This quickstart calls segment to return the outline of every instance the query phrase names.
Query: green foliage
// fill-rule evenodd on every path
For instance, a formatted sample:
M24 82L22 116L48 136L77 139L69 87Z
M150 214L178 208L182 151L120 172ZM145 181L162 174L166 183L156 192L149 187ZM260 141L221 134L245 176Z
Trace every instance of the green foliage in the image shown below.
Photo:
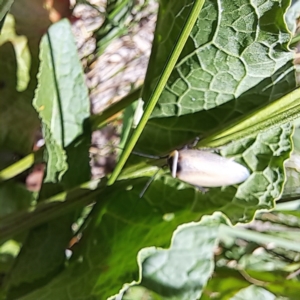
M39 76L39 83L33 103L42 121L46 143L48 156L47 175L44 182L55 182L60 179L67 169L67 159L66 150L74 140L84 132L84 122L89 116L88 92L84 82L81 65L78 59L76 48L68 21L63 21L50 27L48 35L43 37L40 48L40 56L41 62Z
M299 202L291 201L286 205L288 189L299 182L299 169L296 158L284 166L293 149L294 125L288 122L300 115L299 90L295 90L295 71L292 64L293 54L288 48L291 35L283 18L289 4L288 0L272 1L161 1L150 61L142 94L145 112L136 130L130 128L136 105L128 106L139 97L134 92L98 116L90 116L88 93L69 22L62 20L50 26L46 32L33 30L35 21L22 28L24 36L19 36L14 27L20 29L22 22L20 1L12 6L13 15L7 15L0 41L0 90L0 154L1 158L0 181L0 224L1 298L6 299L121 299L140 299L144 297L151 299L271 299L278 297L297 299L299 292ZM198 188L171 177L168 171L161 169L141 199L139 195L155 171L166 162L129 155L132 149L148 154L163 155L194 141L198 137L198 146L218 146L220 155L231 158L248 168L251 174L247 180L239 185L211 188L204 194ZM90 182L89 145L92 130L107 123L111 116L125 107L123 137L126 146L111 177ZM37 193L28 192L24 185L24 172L34 161L31 151L35 134L40 123L46 144L41 150L46 169L42 189ZM107 10L107 19L97 35L100 54L112 39L112 33L121 34L119 20L124 22L133 8L125 1L110 1ZM0 20L7 13L9 0L4 7L0 2ZM66 252L73 237L80 240ZM38 26L47 28L50 20L46 19ZM299 128L294 134L295 142L299 136ZM249 221L248 225L231 226ZM280 198L283 203L275 207ZM14 162L29 153L24 159Z
M106 5L107 5L106 9L105 20L99 29L95 31L95 35L98 42L97 45L97 50L99 56L104 52L106 47L116 38L126 34L129 28L126 21L130 16L132 10L134 6L132 1L126 0L108 0Z
M0 22L2 22L10 8L14 1L12 0L1 0L0 3ZM0 24L3 25L3 23ZM2 29L2 26L1 27Z

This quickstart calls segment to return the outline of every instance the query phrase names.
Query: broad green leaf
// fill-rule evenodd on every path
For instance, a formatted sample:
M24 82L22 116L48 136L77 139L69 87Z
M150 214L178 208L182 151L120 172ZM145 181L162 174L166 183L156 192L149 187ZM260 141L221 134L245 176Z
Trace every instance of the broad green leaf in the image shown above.
M251 128L247 128L247 126L256 126L261 120L268 120L268 116L271 117L277 115L276 106L259 110L259 106L268 102L274 93L279 97L285 95L275 91L280 87L282 91L288 91L295 87L295 77L294 70L287 64L284 80L279 82L277 87L277 85L267 88L262 83L258 88L260 91L266 89L262 98L259 94L242 97L236 100L222 105L210 110L178 117L160 118L151 119L148 123L138 143L137 147L138 151L151 154L158 154L167 153L175 148L179 148L194 141L196 137L200 138L200 143L202 147L209 146L218 134L222 137L222 132L229 132L235 124L237 128L237 134L230 137L230 139L221 139L221 144L217 139L217 144L212 147L217 147L248 135L255 135ZM278 101L278 113L283 112L287 119L289 116L289 107L283 106L286 104L291 105L288 94ZM265 128L255 128L260 132L277 126L274 122ZM264 113L259 120L255 120L256 116L255 111ZM297 101L298 89L292 93L293 100ZM274 78L270 78L270 82L272 82L280 74L275 74ZM244 127L240 128L239 121L244 121ZM251 123L247 124L247 116L251 117ZM282 124L283 115L278 125ZM239 134L244 130L244 135Z
M257 286L252 285L248 287L243 289L237 293L234 297L230 298L233 300L256 299L259 300L275 300L276 298L276 296L265 289L261 287L257 287Z
M153 245L160 246L167 246L172 231L181 223L197 219L199 214L192 213L189 209L193 203L187 200L183 201L177 193L177 203L173 198L169 204L162 196L153 202L154 198L138 199L138 193L146 181L134 180L136 181L123 181L103 191L104 198L100 195L100 201L92 215L92 222L85 232L79 247L75 250L68 269L48 285L46 289L42 288L24 298L25 299L35 299L44 296L46 300L52 297L67 297L70 290L74 291L70 297L75 300L92 291L94 296L99 295L106 299L110 292L121 287L123 278L128 282L129 278L137 280L135 256L141 247ZM76 282L87 282L84 278L88 278L88 286L80 290L76 289ZM116 249L122 249L121 253ZM127 253L124 261L124 253ZM97 280L101 275L101 281ZM74 277L76 273L79 277Z
M0 46L0 81L1 85L0 106L0 148L3 150L9 150L19 155L25 155L31 152L34 140L34 137L39 125L38 117L31 104L33 93L29 86L26 91L20 92L17 91L17 67L16 54L13 45L8 42Z
M102 193L103 186L105 186L105 181L98 186L98 182L97 181L90 184L86 184L79 188L66 192L61 192L61 187L54 184L45 184L46 188L44 188L48 194L57 192L55 193L57 194L44 200L44 196L41 192L43 201L38 203L37 205L28 210L22 211L18 214L12 214L0 219L0 233L1 241L9 239L16 235L50 221L61 216L77 210L84 206L96 201L98 195ZM96 191L90 191L96 189Z
M166 87L153 116L146 126L136 148L143 153L164 155L173 150L193 141L195 137L209 137L215 131L230 128L242 117L253 116L254 121L258 109L286 94L295 88L294 70L291 65L292 53L286 50L290 35L284 23L284 11L288 5L288 1L282 1L282 6L266 1L265 7L259 5L258 11L253 12L253 3L246 1L239 2L243 9L237 9L237 3L222 2L222 10L214 3L207 1L202 10L192 37L193 43L187 43L177 67L170 79L170 85ZM170 198L174 197L170 191L176 187L182 194L177 198L193 199L193 210L209 213L219 209L226 214L233 223L250 221L258 209L274 209L274 200L280 197L285 178L283 165L292 149L291 141L292 127L288 123L280 126L261 129L259 133L233 140L221 149L223 155L231 157L245 165L252 173L248 180L238 187L234 186L212 189L204 195L200 195L196 189L183 183L175 185L174 180L162 178L163 183L156 192L154 183L145 196L151 200L166 194ZM151 72L156 65L155 72L161 71L168 52L163 49L170 49L172 39L178 32L188 6L176 13L177 6L165 4L168 8L160 10L163 15L158 22L156 35L161 40L155 41L148 75L152 82L145 86L144 95L147 100L147 92L155 82ZM210 101L207 107L204 101L200 106L196 98L189 102L189 112L182 109L184 101L196 80L207 83L206 87L209 93L213 87L203 74L203 66L218 78L219 74L224 74L224 81L229 73L230 63L236 59L243 61L248 73L236 78L235 93L227 99L230 94L222 84L222 79L218 79L219 89L226 95L225 100L214 94L214 102ZM250 56L248 51L261 42L264 37L266 41L266 49L252 61L248 60ZM249 22L249 40L245 39L238 49L233 46L229 50L225 41L234 43L239 38L245 37L244 28ZM276 12L278 33L274 34L273 25L265 26L270 14ZM177 16L175 28L168 26L169 32L165 32L165 22L174 24L168 19ZM184 94L175 104L168 97L168 93L175 95ZM275 114L285 108L283 102L282 106L274 107L269 113ZM211 23L206 24L209 15L209 20L219 20L218 27ZM236 16L243 13L239 20L248 21L242 24L234 20ZM179 88L176 84L181 82L184 75L186 84ZM238 33L241 24L240 35L228 29L235 26ZM168 106L177 106L174 110L170 109L168 114L164 109ZM278 49L271 42L277 35ZM226 52L226 57L223 61L218 54ZM271 68L262 70L261 66L266 63ZM239 69L232 63L232 72ZM266 109L264 117L270 116ZM160 63L152 64L155 59ZM220 49L216 50L216 41ZM244 13L249 7L249 14ZM195 35L200 31L205 34ZM186 77L190 76L190 83ZM255 27L258 22L261 26ZM220 62L220 67L215 63Z
M29 211L19 215L13 216L12 219L8 218L1 221L1 230L0 234L1 238L7 238L9 232L14 228L19 233L31 229L22 245L21 250L13 266L8 274L5 278L3 287L11 297L18 298L47 283L63 269L66 262L66 249L73 235L71 230L71 226L75 221L83 205L92 202L98 192L84 189L77 189L67 194L63 193L57 195L55 200L49 199L48 203L40 203L33 213ZM49 195L58 186L53 184L48 191ZM92 196L92 200L88 198ZM34 256L32 248L35 252Z
M48 171L46 181L55 182L60 179L67 169L65 148L69 146L77 137L83 133L83 122L89 115L89 104L88 95L83 76L82 67L79 61L76 48L70 26L68 21L64 20L51 26L48 34L43 37L41 44L41 64L38 77L39 84L34 101L34 105L38 112L43 123L48 154Z
M34 102L43 123L48 156L47 175L46 181L52 182L61 181L62 185L58 184L54 185L44 184L40 193L39 201L47 199L64 188L71 189L89 179L90 174L88 150L90 138L89 132L83 127L89 114L89 99L83 76L82 67L79 61L76 48L69 23L65 20L54 25L49 29L49 33L41 41L41 63L39 75L39 84ZM5 280L5 287L8 291L8 296L14 298L23 296L33 289L37 288L53 278L63 268L65 261L65 250L72 236L71 226L77 217L75 211L67 212L60 218L58 209L55 217L55 211L51 221L42 223L31 229L26 240L23 244L22 248L10 273ZM31 249L36 249L36 256L32 255ZM36 267L27 269L31 265Z
M295 76L292 61L293 54L286 49L290 35L284 23L284 12L288 5L289 1L282 0L281 6L274 2L267 1L254 11L255 4L246 0L233 3L229 1L222 1L222 9L214 2L206 1L193 32L190 42L186 44L182 55L156 107L151 119L148 123L138 143L138 151L151 154L165 154L192 141L197 137L204 140L201 146L209 146L204 142L210 140L211 135L230 128L242 118L253 114L256 118L255 111L271 102L285 95L295 88ZM181 23L185 10L168 2L161 5L166 9L161 9L151 59L148 70L144 91L144 98L148 100L152 87L157 82L154 75L162 70L165 61L168 56ZM249 65L244 57L257 43L266 45L265 49L261 51ZM271 26L264 25L272 14L277 15ZM240 72L234 61L240 61L245 72ZM249 25L249 36L245 36L245 26ZM232 82L226 83L226 76L232 76ZM223 144L241 137L233 136ZM275 111L266 111L265 115L269 117ZM245 124L243 129L256 123ZM208 73L212 76L211 80L206 79ZM223 59L216 54L224 53ZM232 46L235 42L240 44L236 47ZM164 24L177 24L173 27ZM265 62L271 69L265 68ZM233 89L232 94L226 88ZM259 132L267 128L258 128ZM290 114L286 110L285 117ZM169 18L175 18L172 23ZM273 24L278 29L274 31ZM238 10L239 5L244 8ZM165 32L167 27L170 32ZM227 87L222 87L225 82ZM284 109L278 106L278 110ZM223 145L219 144L212 147Z
M153 91L153 96L147 104L138 125L131 136L124 150L121 155L117 164L108 181L108 185L112 185L116 180L125 164L129 156L141 135L148 121L150 116L154 109L166 83L170 76L172 70L181 53L183 48L187 41L193 27L196 21L198 15L201 10L205 0L197 0L189 7L189 11L185 21L177 37L177 42L174 46L172 51L166 62L164 70L161 75L157 82Z
M13 264L14 259L17 255L19 252L20 248L20 244L17 243L17 242L10 240L12 241L7 241L7 242L1 245L0 250L1 264L0 269L1 267L1 273L6 273L9 271Z
M204 218L198 223L194 223L183 225L177 228L173 235L172 242L169 249L143 249L139 255L140 259L142 279L141 284L142 285L169 299L199 299L208 280L211 276L214 268L214 250L218 243L219 229L220 222L226 222L219 214Z
M297 28L297 22L300 6L300 2L298 1L292 1L290 6L286 14L285 19L289 29L292 33L295 33Z
M0 126L1 130L0 135L0 147L10 150L19 154L26 155L32 151L33 143L35 139L35 135L38 130L40 125L38 117L32 106L32 101L37 82L36 77L39 63L38 56L38 42L50 23L49 19L47 18L48 14L41 1L37 0L34 1L18 0L11 7L10 12L14 17L15 23L10 17L6 21L8 26L5 36L0 35L0 38L3 43L3 38L8 39L13 43L5 43L0 48L0 74L1 87L0 106ZM28 84L28 72L30 70L30 80ZM19 92L18 88L27 89ZM9 3L6 1L2 1L2 4ZM27 46L30 48L27 52ZM27 57L29 52L31 56ZM18 36L14 33L17 32Z
M256 211L262 209L270 209L274 208L275 204L274 200L280 197L285 179L283 162L288 158L292 147L290 139L293 129L290 123L276 128L274 128L259 134L255 137L245 137L245 138L222 147L221 154L227 157L232 158L246 166L252 175L242 184L217 188L209 188L207 192L203 194L198 189L179 180L171 178L169 171L166 171L166 175L157 178L149 187L144 196L147 200L156 202L156 200L179 203L183 201L190 203L192 210L207 214L219 210L226 214L233 223L242 222L249 222L253 217ZM147 173L146 169L138 176L150 176L154 172ZM132 166L128 167L129 170L135 168ZM137 169L135 174L140 174ZM123 173L126 174L126 168ZM129 172L127 176L131 176ZM154 163L150 161L149 164Z
M66 190L71 189L77 187L86 182L89 181L91 176L89 151L91 139L91 133L87 125L86 127L85 125L84 134L80 136L76 139L66 148L68 169L66 173L63 175L62 182L63 185ZM46 198L50 197L48 194ZM83 120L83 125L85 123Z
M69 23L66 19L49 27L49 33L43 37L41 44L41 69L39 73L39 88L34 102L36 107L43 122L46 123L52 134L54 139L58 145L65 147L69 145L75 138L83 132L82 127L82 123L89 115L88 107L89 109L87 89L83 78L82 67L78 58L77 51ZM44 96L45 100L42 99L42 91Z
M14 17L10 14L8 14L5 21L4 26L2 29L0 37L0 46L7 42L11 42L14 48L16 54L17 64L17 84L16 89L20 92L26 90L30 77L29 75L31 59L29 50L28 45L28 39L24 36L20 36L16 34Z
M98 202L91 215L90 223L86 229L78 247L74 251L73 255L69 263L69 267L46 286L28 295L23 299L35 299L39 298L52 299L58 297L69 297L73 299L78 299L88 294L92 296L104 299L118 292L124 283L138 279L138 265L136 259L139 250L144 247L155 246L168 246L174 229L180 224L197 219L198 215L185 208L186 203L181 203L181 207L170 204L151 203L144 199L140 199L138 195L147 180L135 180L118 182L112 187L106 188L97 198ZM87 285L78 285L78 282L87 282ZM169 219L167 214L174 211L174 218L171 214ZM126 259L123 257L126 252ZM46 288L49 292L45 293Z
M130 300L147 299L147 297L154 300L159 300L163 298L161 297L155 293L146 289L146 288L139 286L132 286L134 287L130 287L130 290L126 289L125 293L122 296L122 300Z
M240 97L251 90L253 95L257 91L255 87L270 77L293 59L293 54L287 49L290 38L290 34L284 21L284 14L290 1L264 1L264 5L259 1L240 0L234 2L227 0L217 3L213 1L206 1L181 56L157 105L152 116L157 117L165 117L180 116L210 109ZM183 23L185 15L188 11L189 1L186 1L185 5L181 2L174 3L169 1L162 1L154 43L153 50L145 83L144 98L148 99L157 77L163 69L165 61L171 50Z
M6 277L6 287L10 285L10 296L23 299L104 299L120 290L124 283L139 280L137 255L143 247L169 247L172 233L182 223L199 220L203 215L222 210L233 223L246 222L252 219L257 210L267 210L273 208L275 199L279 198L285 178L283 164L292 149L290 137L294 128L289 124L283 124L234 141L219 150L222 155L233 158L248 168L252 175L241 185L210 189L203 195L196 188L171 177L168 171L161 171L142 198L138 197L153 171L160 162L144 161L132 157L122 175L122 180L107 188L103 181L96 191L85 191L72 196L69 190L64 193L55 195L63 189L72 189L80 184L87 174L87 149L89 134L83 128L87 101L82 101L83 109L75 130L70 129L70 140L59 131L51 130L53 111L49 114L47 140L49 153L53 155L47 163L53 179L61 178L62 185L44 185L40 197L46 203L39 203L33 212L11 223L11 231L36 227L29 235L10 275ZM171 77L153 117L146 127L137 147L145 153L164 154L191 141L196 137L205 138L236 125L239 120L256 113L260 107L288 94L295 86L293 69L290 64L291 56L286 49L289 38L283 19L288 1L225 1L207 1L198 21ZM200 294L211 272L211 264L218 226L206 224L202 235L194 240L189 233L180 238L179 232L174 236L173 245L169 250L159 250L143 262L144 284L158 291L166 286L165 281L177 288L178 294L173 290L173 300ZM193 1L167 2L162 4L148 76L145 95L149 94L163 68L167 57L171 52ZM288 265L281 265L280 271L285 274L276 273L276 261L273 265L273 273L265 271L267 266L260 269L254 257L246 257L247 252L239 265L244 267L249 277L262 282L265 289L277 295L299 295L299 284L296 279L286 280ZM233 297L240 289L248 286L249 282L237 271L230 272L229 265L223 274L218 266L202 296L211 296L222 299ZM71 212L85 203L97 202L83 229L81 241L72 249L73 254L70 260L64 256L64 250L70 237ZM290 239L223 226L228 229L221 227L221 236L232 232L232 240L245 239L258 243L274 243L280 248L297 251L300 246ZM186 266L173 258L176 245L185 246L188 252L188 237L191 245L202 250L193 255L182 254L190 262L206 262L209 266L199 281L189 278L198 271L186 272ZM171 267L178 263L176 270L170 272L170 265L162 264L168 272L162 272L158 267L153 274L148 265L167 252ZM195 97L196 106L184 103L195 91L203 96L201 104ZM51 52L45 47L42 54L46 61L51 61ZM169 94L176 95L182 102L169 102ZM189 279L178 288L182 275L187 273ZM64 27L64 38L70 36L69 28ZM49 84L47 74L43 74L45 80L39 86ZM245 70L243 75L238 62L242 62ZM67 46L66 42L61 44L58 53ZM30 256L33 248L39 259ZM43 71L55 73L43 65ZM182 227L193 231L193 226ZM54 90L60 84L52 83ZM68 172L63 174L68 162ZM166 119L164 107L169 114ZM61 38L59 33L52 38ZM73 64L72 60L61 60ZM66 83L63 92L68 91ZM205 91L203 83L209 87ZM153 279L161 281L153 284ZM74 104L73 109L81 107ZM212 283L217 277L217 284Z
M3 288L8 290L8 297L12 299L18 298L41 285L46 283L62 269L65 261L65 251L72 236L71 227L67 226L70 222L71 214L57 219L53 221L35 228L31 230L22 247L8 276L5 277Z

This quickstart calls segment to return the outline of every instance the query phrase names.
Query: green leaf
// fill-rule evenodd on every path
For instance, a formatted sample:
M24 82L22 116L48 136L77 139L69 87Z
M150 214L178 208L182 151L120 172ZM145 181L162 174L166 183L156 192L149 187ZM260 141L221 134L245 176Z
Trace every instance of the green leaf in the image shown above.
M163 217L170 209L170 205L163 206L140 199L138 195L147 180L135 180L118 182L113 186L105 189L97 196L98 204L94 207L91 218L78 247L75 248L67 269L47 285L46 289L51 288L49 299L59 297L67 297L70 289L73 293L70 297L74 299L84 297L88 294L104 299L119 291L123 283L138 279L138 266L136 260L137 253L142 247L155 245L160 246L167 246L170 242L172 232L178 225L196 219L197 214L184 209L185 203L177 208L173 218ZM46 296L44 288L40 288L23 299L37 299L42 295ZM89 283L83 287L77 283L86 279ZM126 252L126 259L123 258Z
M265 1L263 6L260 1L239 0L234 2L226 0L219 4L214 1L206 1L181 56L151 117L165 117L180 116L197 112L203 110L208 110L227 102L237 99L250 90L254 88L260 83L271 76L278 70L292 60L293 55L288 49L290 34L284 21L284 14L290 1ZM188 5L182 5L182 1L175 4L168 1L162 1L154 43L153 54L151 58L145 83L144 98L149 98L157 77L160 73L176 39L182 23L188 10Z
M46 283L62 269L65 261L65 250L72 236L71 227L66 225L72 220L68 220L72 215L57 218L57 219L53 221L35 228L28 235L9 274L5 279L3 288L8 289L8 298L13 299L17 298Z
M38 110L43 123L48 156L47 175L45 182L54 182L61 179L62 184L43 184L38 201L45 200L64 188L70 189L89 179L90 174L88 150L90 138L89 132L84 128L85 122L89 115L89 99L83 76L82 67L78 58L77 51L68 21L64 20L54 25L49 29L49 33L41 41L41 63L39 75L39 85L36 93L35 106ZM72 236L71 226L77 218L76 211L65 211L63 216L60 216L61 211L58 209L53 211L52 220L46 219L40 220L36 227L31 229L25 241L13 267L5 280L5 287L8 291L8 298L18 298L43 285L57 275L63 268L66 259L65 250ZM32 255L32 249L36 249L36 254ZM35 268L27 268L32 265Z
M14 17L10 14L8 14L5 21L4 26L1 32L0 39L0 46L7 42L11 42L14 48L16 54L17 64L17 84L16 89L20 92L26 90L30 79L29 72L30 74L30 64L31 60L30 53L28 45L28 41L25 36L21 36L16 34L15 23Z
M1 220L1 239L7 239L7 237L31 228L18 256L4 281L4 287L12 298L20 297L46 284L63 269L67 259L65 251L73 235L71 226L75 221L83 205L93 201L99 191L91 191L84 189L77 189L67 194L63 193L58 194L55 199L48 199L48 203L43 202L38 205L34 211L23 212L18 215L9 216L5 219ZM49 195L58 185L51 184ZM35 249L35 256L32 249Z
M43 37L41 44L41 63L38 77L39 84L34 101L34 105L38 112L43 123L47 148L49 157L48 164L48 173L46 179L47 182L56 182L65 172L67 168L65 148L71 144L77 137L83 133L83 123L85 119L89 117L89 107L88 92L84 81L82 69L77 52L69 22L64 20L51 26L47 35Z
M1 241L12 237L16 235L50 221L56 218L69 213L91 203L96 200L95 197L102 192L102 189L105 184L101 184L95 192L89 190L95 189L98 181L83 185L82 187L66 192L61 192L61 187L56 184L44 184L46 192L54 194L57 193L57 194L44 200L43 192L41 196L40 196L43 200L33 207L31 209L23 211L18 214L11 214L0 220L0 233Z
M86 127L83 135L80 136L76 139L66 148L68 169L67 172L63 175L62 182L65 189L71 189L80 185L90 180L91 175L89 151L91 138L91 133L88 127Z
M261 287L257 287L257 286L252 285L248 287L243 289L237 293L234 297L230 298L233 300L256 299L259 300L275 300L276 298L276 296L265 289Z
M177 179L171 178L169 171L165 172L169 175L157 177L145 193L145 198L156 202L155 198L170 203L179 203L183 201L190 203L193 211L203 214L207 214L212 213L218 209L228 216L232 223L243 222L249 222L253 217L256 211L262 209L270 209L274 208L275 204L274 200L280 197L285 179L283 162L288 158L292 149L291 141L290 137L293 131L293 127L289 123L279 127L268 130L259 134L255 137L246 137L222 147L221 154L226 157L233 158L238 162L246 166L251 173L250 177L243 184L216 188L211 188L204 194L200 192L198 188L185 183ZM140 176L151 176L154 171L147 173L147 168L139 172ZM154 164L153 161L148 161L149 165ZM134 169L134 164L127 169ZM127 173L127 178L134 175ZM126 172L126 168L124 171L124 179Z
M6 21L8 27L4 30L5 35L0 35L0 40L4 43L4 38L11 41L12 44L8 43L3 44L0 48L0 70L1 93L0 110L0 125L1 129L0 136L0 147L7 149L19 154L26 155L32 151L35 135L38 132L40 125L37 113L32 106L32 101L37 82L36 77L39 63L38 56L38 45L42 35L50 24L47 12L40 1L15 1L10 10L14 17L15 23L10 16ZM2 4L7 4L9 1L2 1ZM28 81L30 74L30 81Z
M217 299L225 299L234 296L237 292L246 287L249 286L250 283L246 281L244 277L240 273L238 270L232 268L226 267L224 268L216 267L214 273L213 277L208 281L207 285L202 294L201 300L206 300L211 299L211 295L215 295Z
M33 90L29 86L24 92L17 92L17 67L16 53L12 43L6 42L0 48L0 70L1 68L0 77L1 90L0 101L0 125L1 129L0 134L0 148L3 149L8 150L21 155L25 155L31 153L35 134L39 125L39 120L31 104L33 94Z
M214 268L214 250L218 242L219 228L220 223L227 221L221 219L220 213L212 216L203 218L199 223L194 223L183 225L177 228L173 234L172 241L170 249L162 249L150 248L141 250L139 254L142 277L141 285L146 287L167 298L175 299L199 299L202 293L204 287L211 276Z
M19 252L20 248L20 244L17 243L17 242L10 240L12 241L8 241L0 246L0 257L1 263L0 270L2 274L8 273L13 264L15 258Z
M296 33L297 25L298 13L300 8L300 4L299 1L292 1L290 6L286 14L285 19L287 24L290 31L294 34Z
M14 1L15 0L0 0L0 21L4 18L6 14L9 10Z
M161 94L166 83L170 76L171 72L174 67L177 60L188 38L195 23L197 17L202 8L204 2L203 0L199 0L195 2L192 2L188 10L188 15L187 13L186 19L180 31L177 36L177 42L174 46L169 57L166 62L165 68L157 82L155 87L153 90L153 96L148 102L146 107L137 127L134 131L130 138L126 147L122 153L118 162L115 168L108 181L108 184L111 185L115 182L126 162L130 154L141 135L149 118L152 113L154 108L157 103L158 99Z
M291 136L294 127L286 121L298 114L298 91L289 94L295 87L294 70L291 64L291 55L286 48L290 36L282 19L289 1L225 1L207 1L161 97L159 105L144 129L136 148L151 154L164 154L200 137L204 146L219 142L230 142L219 150L223 156L234 159L248 168L251 174L248 180L239 185L209 189L204 195L195 187L171 177L168 171L161 170L141 200L139 196L149 178L162 162L131 157L118 181L107 187L104 179L94 191L77 189L88 172L87 148L89 135L85 122L87 101L74 104L75 112L81 104L84 112L74 129L55 117L53 105L48 115L41 117L47 126L47 145L49 153L48 168L52 179L62 179L58 184L44 184L40 196L41 201L29 211L0 219L1 231L6 238L26 230L31 230L13 267L4 280L11 298L32 299L104 299L130 286L126 283L139 280L138 263L143 263L141 283L157 292L155 296L175 299L196 298L202 293L202 299L229 299L246 287L251 283L260 284L276 296L287 295L297 299L300 288L294 273L299 264L293 264L299 250L298 236L292 236L293 231L260 233L238 227L223 226L221 219L214 223L213 217L205 217L200 225L187 225L176 231L171 248L163 250L169 246L173 231L181 224L198 220L204 215L220 211L225 213L233 223L248 222L258 210L274 209L276 199L280 197L285 178L283 165L292 150ZM172 3L164 1L160 8L160 13L144 95L144 99L153 106L162 90L171 69L163 70L170 54L173 60L178 36L186 23L192 6L201 2L181 1ZM62 42L59 28L64 28L64 37L70 35L69 27L57 22L57 26L43 41L40 89L50 93L51 98L59 100L61 83L65 83L63 93L68 91L66 81L53 71L58 71L55 53L61 54L62 60L72 64L73 60L64 57L63 48L68 46L68 41L50 49L56 39ZM65 257L64 250L71 235L71 224L81 212L81 206L96 203L80 230L78 245L73 245L71 259ZM298 226L298 212L290 212L290 226ZM193 91L199 93L200 97L191 102L185 102ZM224 238L224 246L214 248L219 237ZM142 251L143 259L137 262L138 252L145 247L152 247ZM151 112L150 108L140 128L140 133ZM268 253L258 254L258 245ZM238 62L242 62L246 71L242 73ZM170 94L183 102L169 100ZM67 108L61 102L63 118ZM275 118L279 123L270 125L264 121L274 122ZM255 289L258 296L265 291ZM69 136L63 134L65 125ZM134 146L138 133L129 148ZM212 268L213 258L218 263ZM286 278L293 274L293 281ZM157 89L158 78L162 78ZM47 89L48 84L54 92Z

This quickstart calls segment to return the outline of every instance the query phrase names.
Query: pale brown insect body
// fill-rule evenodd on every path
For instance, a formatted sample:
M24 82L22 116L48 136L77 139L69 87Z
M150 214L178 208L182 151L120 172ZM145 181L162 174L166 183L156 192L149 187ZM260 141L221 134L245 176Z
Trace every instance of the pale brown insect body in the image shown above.
M250 174L247 168L240 164L232 160L210 152L201 150L184 149L178 151L176 150L171 153L168 158L168 164L172 173L172 177L176 177L181 180L195 186L206 187L214 187L234 185L244 181L248 178Z

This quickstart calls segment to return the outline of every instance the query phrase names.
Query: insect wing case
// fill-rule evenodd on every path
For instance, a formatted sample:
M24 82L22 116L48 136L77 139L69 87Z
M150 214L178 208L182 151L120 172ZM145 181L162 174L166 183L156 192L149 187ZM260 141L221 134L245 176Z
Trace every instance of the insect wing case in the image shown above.
M206 151L188 149L172 152L168 160L169 165L171 169L171 173L175 175L174 168L177 167L176 172L176 177L183 181L196 186L207 187L215 187L231 185L240 183L246 180L250 176L248 169L236 162L230 159L222 157L216 154ZM178 161L177 166L175 166L174 161L176 157L178 153Z

